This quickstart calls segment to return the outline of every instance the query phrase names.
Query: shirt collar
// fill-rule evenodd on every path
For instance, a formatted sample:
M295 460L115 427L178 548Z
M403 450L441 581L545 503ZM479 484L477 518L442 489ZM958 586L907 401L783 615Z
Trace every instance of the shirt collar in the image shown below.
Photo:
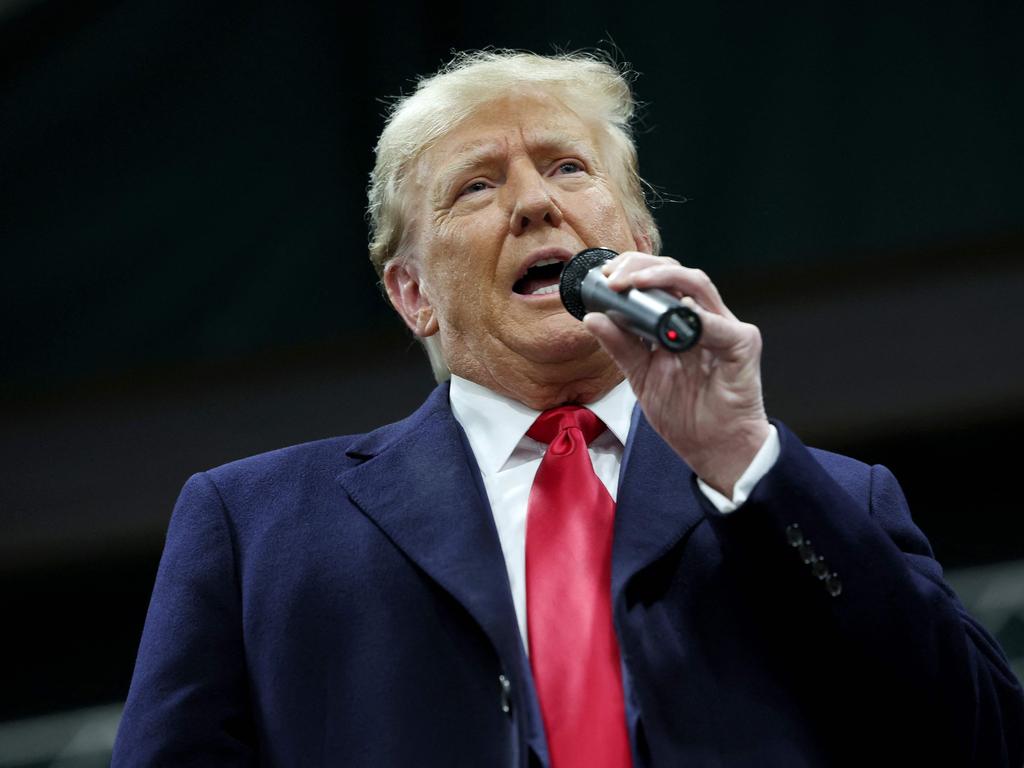
M464 429L480 470L485 476L495 473L505 464L540 413L516 401L456 375L451 375L450 400L454 416ZM594 412L606 425L611 433L624 445L628 436L633 410L636 400L628 381L624 380L600 399L585 406Z

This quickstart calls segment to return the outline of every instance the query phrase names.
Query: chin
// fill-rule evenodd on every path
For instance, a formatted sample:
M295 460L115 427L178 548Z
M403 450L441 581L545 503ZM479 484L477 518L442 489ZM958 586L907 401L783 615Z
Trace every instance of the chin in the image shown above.
M531 332L529 338L522 339L520 347L523 356L538 363L554 364L575 361L583 362L597 355L605 356L597 341L578 320L566 314L561 318L552 318L550 322L545 322Z

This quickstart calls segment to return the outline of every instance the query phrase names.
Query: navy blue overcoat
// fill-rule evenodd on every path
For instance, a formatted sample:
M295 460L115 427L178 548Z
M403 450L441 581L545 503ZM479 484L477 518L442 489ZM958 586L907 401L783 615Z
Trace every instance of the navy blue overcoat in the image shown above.
M171 520L114 757L114 766L435 766L439 768L548 765L543 731L493 520L474 460L441 385L410 418L365 435L335 438L276 451L195 475L185 486ZM620 645L635 766L783 767L853 765L1021 766L1024 719L1021 690L994 640L962 609L910 514L897 483L886 469L806 447L780 423L781 457L739 512L723 517L700 495L692 472L655 433L637 409L626 448L616 511L611 596ZM960 510L968 530L971 510Z

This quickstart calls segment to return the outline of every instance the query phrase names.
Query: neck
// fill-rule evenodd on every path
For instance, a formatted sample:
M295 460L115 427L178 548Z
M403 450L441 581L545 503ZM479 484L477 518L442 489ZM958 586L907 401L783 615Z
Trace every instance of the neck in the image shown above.
M525 365L514 369L492 369L481 363L453 366L452 373L519 402L535 410L542 411L568 403L583 404L594 402L602 397L623 380L623 373L606 357L602 360Z

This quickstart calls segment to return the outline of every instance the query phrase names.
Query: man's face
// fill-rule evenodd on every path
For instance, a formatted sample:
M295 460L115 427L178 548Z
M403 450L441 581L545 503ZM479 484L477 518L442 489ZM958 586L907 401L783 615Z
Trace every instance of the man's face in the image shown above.
M483 106L421 155L410 185L412 245L405 288L400 312L419 335L438 333L452 372L479 381L534 367L579 363L588 370L606 359L590 333L562 307L557 288L562 264L583 248L602 246L618 251L649 248L649 241L634 236L590 126L552 97L538 93L500 98ZM393 298L398 292L395 280L385 278Z

